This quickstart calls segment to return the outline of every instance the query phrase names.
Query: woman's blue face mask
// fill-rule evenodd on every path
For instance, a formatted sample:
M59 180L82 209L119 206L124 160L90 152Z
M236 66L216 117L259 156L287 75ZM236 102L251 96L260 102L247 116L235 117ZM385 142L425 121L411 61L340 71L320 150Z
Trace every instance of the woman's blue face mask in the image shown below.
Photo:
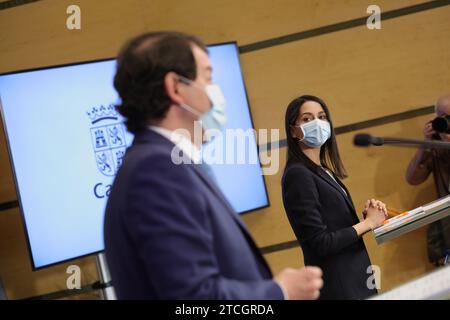
M299 127L303 134L303 138L299 140L310 147L315 148L319 148L330 138L331 134L331 129L330 124L328 121L317 119L310 121L299 126L294 127Z

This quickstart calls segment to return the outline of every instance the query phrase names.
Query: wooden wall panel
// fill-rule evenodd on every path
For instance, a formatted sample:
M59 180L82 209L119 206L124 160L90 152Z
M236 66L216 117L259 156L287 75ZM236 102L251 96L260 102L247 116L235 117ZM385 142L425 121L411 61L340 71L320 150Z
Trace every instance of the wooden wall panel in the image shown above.
M0 203L11 201L17 199L16 195L15 186L12 175L12 172L6 145L6 140L4 136L4 133L2 121L0 121Z
M250 43L356 18L366 16L366 7L372 3L368 0L319 1L315 0L285 0L281 1L263 0L236 1L232 0L220 1L193 0L184 2L177 0L99 0L94 1L86 0L44 0L11 9L0 11L0 30L8 30L0 35L0 72L115 56L123 41L136 34L144 31L161 30L179 30L198 34L208 43L213 43L236 40L240 45ZM80 5L82 17L82 30L68 31L65 26L67 16L66 9L71 4ZM425 0L377 0L383 10L390 10L425 2Z
M289 102L297 96L308 93L323 97L328 104L334 108L333 117L336 126L340 126L434 104L438 96L449 91L450 73L444 71L450 69L450 42L447 37L450 32L450 6L382 22L382 30L369 30L364 27L360 27L241 55L241 57L256 128L277 128L283 126L284 112Z

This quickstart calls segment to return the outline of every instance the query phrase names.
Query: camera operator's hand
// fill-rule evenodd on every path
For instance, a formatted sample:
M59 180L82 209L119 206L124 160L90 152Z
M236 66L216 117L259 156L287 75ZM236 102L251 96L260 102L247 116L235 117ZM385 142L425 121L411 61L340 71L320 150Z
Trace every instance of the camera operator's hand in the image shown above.
M450 134L444 133L439 133L439 135L442 141L449 142L450 142Z
M434 133L435 135L436 131L433 130L431 121L430 121L426 123L423 130L423 133L425 140L431 140Z

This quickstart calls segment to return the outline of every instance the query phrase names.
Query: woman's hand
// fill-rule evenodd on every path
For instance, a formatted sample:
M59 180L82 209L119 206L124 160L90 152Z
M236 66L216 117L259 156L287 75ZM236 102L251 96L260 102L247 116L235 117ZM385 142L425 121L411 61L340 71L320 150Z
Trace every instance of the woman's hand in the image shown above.
M367 208L365 222L366 220L369 225L371 230L373 230L378 227L382 226L386 218L386 214L385 213L382 209L371 207Z
M361 236L374 229L378 227L383 225L383 223L388 216L387 211L386 205L382 202L374 199L369 199L365 204L363 211L363 216L364 220L354 225L353 228L355 229L358 236Z
M366 219L367 214L367 210L370 208L376 208L384 213L386 219L388 216L386 205L382 202L378 200L372 199L366 201L362 214L363 214L363 218Z

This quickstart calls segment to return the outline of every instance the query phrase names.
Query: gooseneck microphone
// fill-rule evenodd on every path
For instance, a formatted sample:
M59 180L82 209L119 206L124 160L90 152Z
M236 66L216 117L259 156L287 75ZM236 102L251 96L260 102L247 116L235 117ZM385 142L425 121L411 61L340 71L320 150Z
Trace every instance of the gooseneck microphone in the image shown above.
M354 145L361 147L368 147L372 145L378 146L385 145L396 145L406 147L423 147L429 149L450 149L450 142L439 141L433 140L420 140L400 138L390 137L376 137L369 134L358 134L354 136Z

